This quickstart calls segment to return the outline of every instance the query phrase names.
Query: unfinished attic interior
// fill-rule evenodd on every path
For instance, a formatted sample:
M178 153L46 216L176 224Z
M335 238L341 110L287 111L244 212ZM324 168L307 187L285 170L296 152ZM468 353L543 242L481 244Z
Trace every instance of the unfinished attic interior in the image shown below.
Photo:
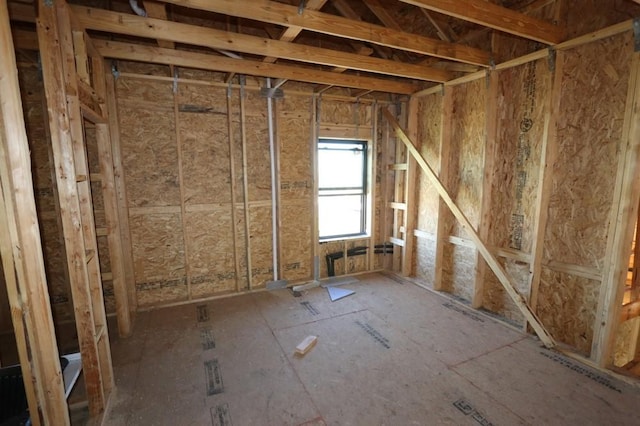
M640 232L640 0L163 0L0 0L0 268L0 425L315 425L434 424L473 425L604 424L637 425L640 414Z

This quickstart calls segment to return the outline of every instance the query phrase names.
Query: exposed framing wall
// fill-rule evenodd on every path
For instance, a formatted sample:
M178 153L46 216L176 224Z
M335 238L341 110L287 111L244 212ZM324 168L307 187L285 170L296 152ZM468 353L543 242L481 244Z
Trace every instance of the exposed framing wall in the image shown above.
M121 61L115 87L121 140L123 169L127 188L137 299L141 308L178 303L262 289L272 277L271 189L266 100L255 85L246 83L244 77L225 85L222 74L179 68L176 78L169 76L169 68ZM373 134L385 135L374 130L379 119L377 102L370 99L357 100L341 95L314 95L307 85L295 84L273 103L277 152L280 277L294 283L314 279L314 256L318 255L319 277L327 277L325 254L365 245L370 251L384 242L380 222L382 207L384 145ZM315 135L321 137L369 140L374 167L371 179L373 237L320 243L315 242ZM381 254L336 260L336 275L357 273L383 268Z
M610 314L601 293L618 284L611 272L603 274L603 266L610 262L611 247L623 244L614 242L610 225L618 209L613 195L622 191L625 204L635 197L632 183L623 184L622 174L635 151L628 146L629 113L635 98L629 95L635 76L630 74L633 54L631 22L558 46L557 56L543 51L497 67L486 80L482 75L445 84L444 97L438 89L426 90L419 99L419 120L437 124L419 129L418 140L432 165L440 165L440 174L450 192L455 195L458 183L448 178L446 166L457 176L472 182L477 181L489 199L469 206L463 199L456 201L470 218L483 217L479 233L486 226L488 244L501 259L521 295L527 298L553 336L604 366L612 361L602 343L596 344L594 334L611 336L610 319L596 325L596 318ZM430 286L447 291L477 307L482 307L522 326L523 318L489 271L481 268L475 278L458 276L451 286L447 280L460 258L458 252L475 249L455 229L440 208L436 228L433 218L437 203L429 185L419 180L421 187L418 206L418 241L416 274ZM492 170L461 170L458 163L462 151L458 146L466 138L456 129L459 124L469 133L477 131L476 140L488 145L488 137L495 134L495 147L489 151ZM495 117L488 113L475 125L464 111L491 110L491 104L498 105ZM495 97L485 105L469 108L485 89ZM464 102L460 90L475 90L477 95ZM457 248L457 252L437 248L450 244ZM432 146L440 138L440 155ZM446 103L447 91L452 89L450 104ZM607 299L615 307L614 295Z

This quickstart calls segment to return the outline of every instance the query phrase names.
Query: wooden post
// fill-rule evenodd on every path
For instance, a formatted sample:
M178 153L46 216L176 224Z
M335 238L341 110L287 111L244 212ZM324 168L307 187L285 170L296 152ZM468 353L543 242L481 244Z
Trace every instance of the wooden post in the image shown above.
M104 200L104 204L113 288L115 297L118 328L121 337L129 337L132 332L131 318L125 273L124 256L122 245L115 180L111 139L110 126L105 123L96 123L96 136L100 167L100 172L102 176L102 193ZM106 99L106 88L103 58L92 58L94 87L100 99ZM106 112L106 106L102 104L102 110Z
M440 141L439 170L439 176L445 187L449 186L450 177L450 147L452 139L453 99L452 88L447 88L443 96ZM448 239L451 229L450 212L443 200L440 197L439 201L436 236L436 249L434 267L434 290L440 291L444 290L443 270L444 266L444 254L446 245L450 243Z
M190 263L189 259L190 251L188 246L187 233L186 207L185 202L186 198L185 193L185 186L183 168L183 157L181 136L180 127L180 117L178 97L179 86L177 82L177 69L174 69L174 86L173 101L174 111L175 133L177 148L178 173L180 200L180 212L184 253L185 271L187 291L187 299L192 300Z
M61 205L63 229L77 328L90 413L95 417L104 411L113 381L107 329L98 260L88 175L78 91L70 18L68 5L64 2L53 5L44 0L40 0L38 6L37 29L42 65L58 191Z
M240 76L241 85L240 94L240 120L241 130L242 152L243 191L244 210L245 222L245 233L246 261L248 290L252 290L253 286L251 252L250 215L249 192L247 147L246 126L245 99L245 93L244 76Z
M120 233L122 252L122 258L124 266L124 284L127 291L129 308L132 315L135 313L137 306L131 237L129 223L129 219L126 188L122 160L118 114L115 87L115 80L113 75L109 66L105 63L105 73L104 74L106 86L106 112L108 116L109 127L111 139L111 144L114 178L114 187L117 199L118 221Z
M495 173L495 169L494 165L497 154L498 145L497 142L498 94L499 72L489 72L487 78L488 88L486 102L486 115L483 175L483 184L481 198L481 206L480 219L478 227L478 234L482 241L490 243L489 238L491 227L491 206L492 190ZM476 261L476 270L472 300L472 307L477 309L483 306L483 294L485 277L487 270L487 263L480 257L477 251L474 254Z
M0 178L3 196L0 200L0 232L3 267L12 311L12 315L28 403L33 424L38 425L43 423L65 425L70 424L64 389L45 273L42 249L34 196L29 149L19 88L16 62L6 1L1 1L0 6L0 62L0 103L4 132L0 146Z
M478 235L472 225L457 205L441 182L436 174L430 167L416 148L410 139L395 120L392 114L384 108L383 112L388 120L392 125L398 138L405 144L408 150L414 157L432 183L442 199L446 204L463 228L470 236L476 247L514 302L534 329L536 333L546 347L554 347L555 343L553 339L512 284L510 279L504 269Z
M415 240L414 231L417 213L416 192L418 187L416 180L417 176L415 159L407 152L406 157L407 169L405 173L404 192L404 200L406 207L404 211L404 217L403 224L405 229L404 234L404 245L402 248L402 276L411 276L413 272L414 244ZM418 113L418 97L411 97L408 108L408 129L409 135L413 140L417 140L417 132L419 120Z
M635 52L632 61L620 152L613 201L614 205L611 212L606 253L606 259L594 327L594 334L590 357L601 367L608 367L612 362L617 327L619 322L622 301L634 228L640 195L640 53Z

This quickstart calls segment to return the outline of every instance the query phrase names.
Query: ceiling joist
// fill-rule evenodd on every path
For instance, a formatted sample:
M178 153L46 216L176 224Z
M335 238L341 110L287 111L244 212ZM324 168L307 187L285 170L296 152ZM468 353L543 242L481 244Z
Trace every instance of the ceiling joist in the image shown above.
M564 39L564 30L560 27L547 22L495 4L484 0L399 0L405 3L475 23L518 36L551 45L561 43Z
M101 55L107 58L154 63L223 72L234 72L242 74L293 80L304 82L324 84L361 89L370 89L374 87L379 91L403 94L412 94L420 88L413 83L367 77L312 69L250 60L235 59L207 54L190 52L135 44L93 39L94 45Z
M445 82L451 78L451 74L444 70L386 60L333 50L246 35L186 24L91 8L76 6L70 6L81 26L86 29L174 42L264 56L271 56L290 60L336 67L341 67L368 72L426 81Z
M241 2L230 0L163 0L168 3L191 8L225 14L280 25L289 26L293 25L314 32L371 43L405 51L478 65L486 66L490 65L490 53L466 46L447 42L368 23L308 9L299 14L297 7L271 1L259 0L245 0Z

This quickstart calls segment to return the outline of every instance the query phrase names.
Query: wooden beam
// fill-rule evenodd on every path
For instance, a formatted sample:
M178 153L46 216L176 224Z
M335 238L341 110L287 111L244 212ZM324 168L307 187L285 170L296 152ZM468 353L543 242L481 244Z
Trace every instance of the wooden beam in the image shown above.
M291 25L286 28L279 37L280 41L292 42L303 30L303 28L299 26ZM306 10L318 10L322 8L327 1L328 0L309 0L304 6ZM271 56L263 59L264 62L273 63L278 59Z
M16 50L19 49L38 51L38 44L37 35L35 31L30 31L16 28L12 28L12 34L14 42L14 46Z
M94 43L102 55L109 58L148 62L217 71L228 72L236 72L242 74L280 78L299 81L365 89L376 87L378 91L405 94L409 94L419 89L414 83L343 74L278 64L272 64L255 61L234 59L199 53L174 50L117 42L94 40Z
M26 132L7 3L3 0L0 4L0 58L0 107L4 132L0 141L0 181L2 185L0 204L0 247L4 273L12 312L12 317L27 399L33 424L69 424L69 419L46 279L41 239L36 209L29 146Z
M167 13L165 4L154 1L144 1L144 7L148 17L160 19L167 20ZM158 38L157 43L159 47L170 49L175 49L175 43L159 39Z
M441 182L436 174L427 163L416 148L411 140L401 128L393 116L387 109L383 109L383 113L392 126L397 136L406 146L411 155L413 156L462 227L471 237L477 249L481 254L515 304L529 322L544 345L549 348L554 347L556 343L523 298L514 287L507 273L496 258L485 244L479 237L472 225L457 205Z
M186 24L155 19L91 8L71 6L79 21L87 29L171 41L223 50L231 50L245 53L270 56L308 63L342 67L356 70L428 81L444 82L450 79L450 73L443 70L423 67L333 50L234 33ZM247 5L242 8L248 9Z
M528 16L524 14L483 0L399 0L405 3L468 21L525 38L552 45L562 42L565 36L563 29L546 21Z
M619 323L620 312L622 303L635 222L638 216L638 205L640 197L640 52L634 52L632 59L622 136L614 194L609 224L607 247L605 257L609 261L605 263L597 311L594 323L594 334L591 351L591 358L602 367L609 367L613 362L617 327Z
M242 2L231 0L164 0L164 1L182 6L256 20L281 25L295 25L307 30L338 37L352 39L387 47L406 51L479 65L488 66L490 62L490 56L488 52L462 45L447 42L364 22L306 9L299 15L297 7L276 2L261 0L246 0Z

